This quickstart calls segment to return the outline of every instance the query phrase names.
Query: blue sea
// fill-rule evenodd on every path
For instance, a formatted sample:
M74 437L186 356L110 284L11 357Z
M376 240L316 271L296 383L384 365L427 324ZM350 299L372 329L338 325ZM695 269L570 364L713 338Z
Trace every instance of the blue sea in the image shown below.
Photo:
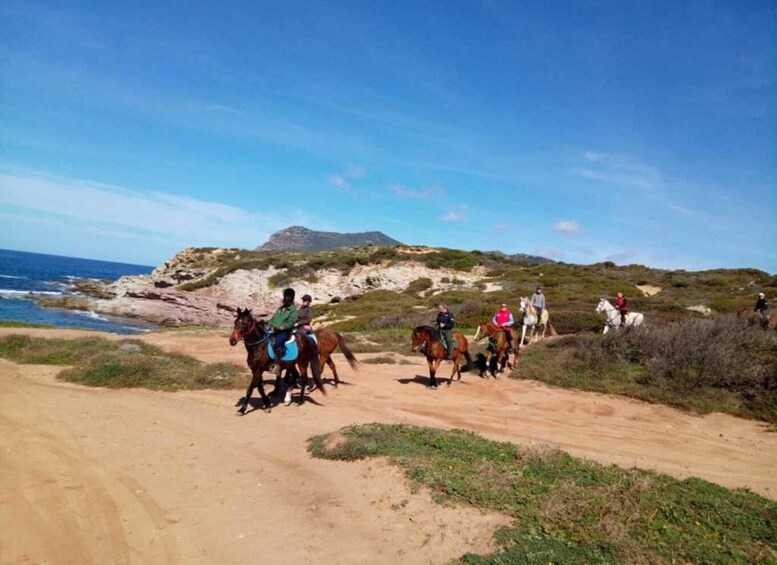
M122 334L133 334L145 332L154 329L152 325L123 318L114 317L87 311L79 311L40 307L28 297L30 292L54 296L62 296L70 293L69 287L74 279L89 279L116 280L122 276L151 273L153 267L43 254L4 250L0 249L0 320L11 320L52 325L57 327L90 329Z

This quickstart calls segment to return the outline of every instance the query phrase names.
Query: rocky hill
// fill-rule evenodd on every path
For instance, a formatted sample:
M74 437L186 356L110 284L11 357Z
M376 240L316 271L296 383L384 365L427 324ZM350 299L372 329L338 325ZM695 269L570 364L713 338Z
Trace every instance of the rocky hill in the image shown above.
M266 243L256 248L255 251L266 252L311 252L366 245L383 246L390 246L403 245L398 241L393 239L378 231L355 233L343 233L316 231L300 226L292 226L272 234Z
M600 297L623 291L629 298L633 310L643 312L651 324L691 316L713 315L752 307L755 294L762 289L771 297L777 289L777 277L754 269L723 269L699 272L658 270L639 265L617 266L610 262L587 265L531 262L499 253L410 246L378 247L373 245L314 252L262 252L237 249L191 248L184 250L148 275L126 277L111 283L88 281L78 289L88 303L82 307L96 312L134 317L170 326L196 325L225 326L231 322L231 313L218 305L250 307L256 312L271 312L277 305L282 288L293 285L299 296L307 292L313 296L317 319L340 330L403 328L431 321L436 304L445 300L456 313L459 326L468 327L490 317L501 302L507 303L516 311L518 297L530 295L538 283L544 285L553 324L560 333L601 330L602 321L593 311Z

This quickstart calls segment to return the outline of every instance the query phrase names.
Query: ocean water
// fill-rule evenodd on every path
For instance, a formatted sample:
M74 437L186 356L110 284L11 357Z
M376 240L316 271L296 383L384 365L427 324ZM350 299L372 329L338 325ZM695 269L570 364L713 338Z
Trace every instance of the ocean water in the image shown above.
M28 297L30 292L54 296L70 295L68 288L74 278L116 280L122 276L151 273L153 267L7 250L0 249L0 320L12 320L26 322L48 324L58 327L92 329L122 334L131 334L149 331L153 325L91 312L40 307Z

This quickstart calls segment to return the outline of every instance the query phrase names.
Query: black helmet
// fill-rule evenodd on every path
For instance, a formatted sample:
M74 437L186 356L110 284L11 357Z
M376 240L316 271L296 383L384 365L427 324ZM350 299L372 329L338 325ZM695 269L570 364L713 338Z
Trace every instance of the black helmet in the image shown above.
M285 298L289 298L293 300L295 297L295 291L291 288L286 288L283 292L283 297Z
M306 301L308 302L312 302L312 297L308 294L306 294L302 296L301 299L304 303Z

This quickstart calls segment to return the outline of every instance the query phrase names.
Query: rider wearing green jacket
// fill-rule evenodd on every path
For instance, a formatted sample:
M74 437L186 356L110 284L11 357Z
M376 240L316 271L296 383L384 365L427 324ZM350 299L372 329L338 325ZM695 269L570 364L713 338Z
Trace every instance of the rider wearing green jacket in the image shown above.
M283 302L268 322L271 330L274 334L274 338L273 345L276 358L276 364L270 369L280 376L281 367L279 362L285 353L285 343L289 338L294 325L298 318L298 313L294 303L295 291L290 288L286 288L283 293Z

